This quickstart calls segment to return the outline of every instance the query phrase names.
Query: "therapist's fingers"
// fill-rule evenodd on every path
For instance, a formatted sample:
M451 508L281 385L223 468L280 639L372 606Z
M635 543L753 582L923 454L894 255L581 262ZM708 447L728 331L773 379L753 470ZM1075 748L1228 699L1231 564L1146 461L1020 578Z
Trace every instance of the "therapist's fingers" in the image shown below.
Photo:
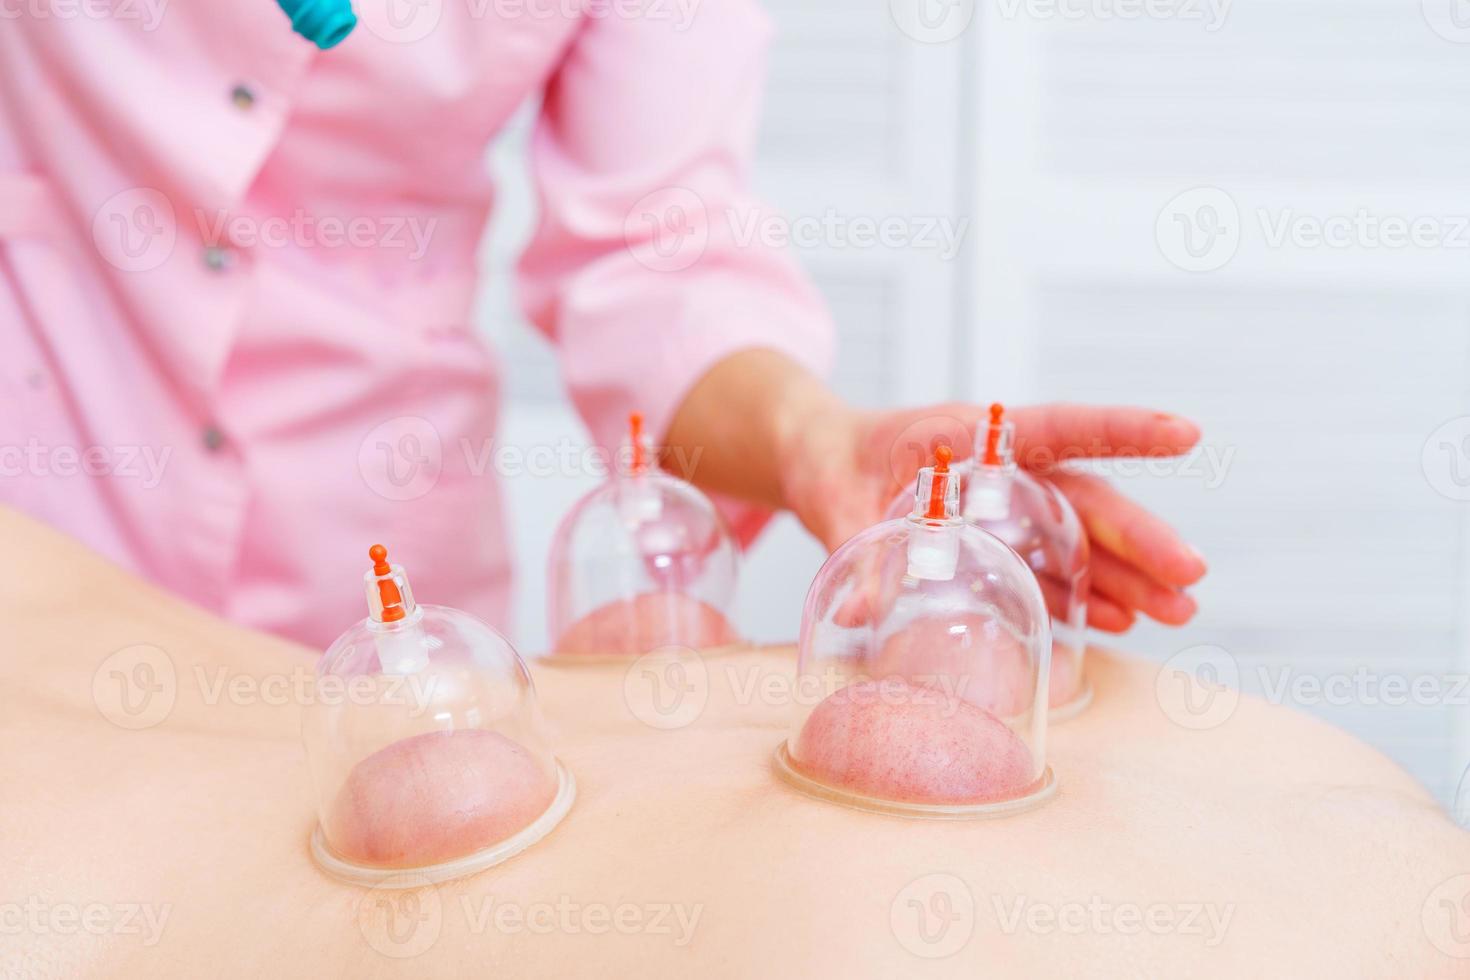
M1181 417L1140 407L1061 404L1019 407L1006 413L1015 426L1017 462L1029 468L1046 469L1066 459L1182 455L1195 446L1201 435L1198 425Z
M1198 426L1186 419L1147 408L1062 404L1020 407L1006 412L1016 431L1015 459L1021 466L1049 474L1059 462L1095 457L1183 455L1196 445L1201 435ZM877 413L868 416L865 435L860 442L864 456L876 463L879 458L886 459L890 484L886 489L890 495L912 480L919 467L930 465L936 446L949 445L956 459L969 458L988 427L989 407L970 403L951 402L927 407Z
M1134 625L1136 616L1132 611L1095 592L1088 599L1087 621L1089 626L1105 632L1124 633Z
M1094 546L1094 563L1098 560L1097 551L1100 547L1161 585L1180 588L1194 584L1206 573L1207 567L1202 557L1185 543L1169 525L1115 490L1104 479L1088 474L1059 471L1049 477L1074 506Z
M1092 553L1090 570L1093 594L1105 597L1124 609L1138 611L1161 623L1177 626L1186 624L1198 610L1195 600L1180 590L1162 585L1145 576L1136 568L1123 562L1106 551L1097 550Z

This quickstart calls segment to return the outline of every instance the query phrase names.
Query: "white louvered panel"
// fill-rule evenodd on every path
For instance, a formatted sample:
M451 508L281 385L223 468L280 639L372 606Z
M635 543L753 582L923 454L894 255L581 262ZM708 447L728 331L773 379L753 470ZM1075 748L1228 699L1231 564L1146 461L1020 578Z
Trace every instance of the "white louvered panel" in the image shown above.
M885 5L853 5L836 0L781 0L765 4L777 27L759 146L757 188L779 211L795 219L816 219L832 213L844 221L931 218L959 227L966 214L959 187L962 48L921 46L897 31ZM945 358L954 347L956 260L946 261L928 248L853 247L841 240L795 253L824 287L840 333L837 385L865 404L891 403L948 397L949 390L934 391L932 360ZM874 314L866 299L848 300L872 280L881 280L881 323L874 334ZM864 378L858 387L845 384L844 378Z
M878 182L901 173L902 159L898 151L905 126L901 52L883 9L875 4L856 8L827 0L787 0L766 5L778 29L772 51L760 140L760 157L766 169L810 172L817 169L858 174Z
M893 279L819 276L817 282L828 302L835 321L841 325L842 337L832 378L833 388L853 403L868 407L892 404L899 394L899 381L888 368L894 361L903 334L894 328L903 314L899 306L901 284Z
M985 4L973 46L981 76L975 187L982 230L975 264L974 395L1154 404L1199 419L1216 454L1235 453L1218 487L1197 475L1123 480L1129 493L1169 516L1211 560L1197 623L1182 631L1142 625L1123 645L1163 657L1196 643L1219 643L1240 658L1251 691L1257 666L1324 678L1349 674L1361 664L1411 677L1466 673L1470 588L1467 508L1437 495L1420 470L1424 442L1442 421L1470 413L1470 250L1305 249L1269 243L1267 225L1285 213L1461 216L1470 213L1461 175L1470 161L1470 48L1445 42L1428 27L1416 2L1237 0L1216 33L1184 23L1008 20ZM1462 705L1441 703L1400 707L1316 704L1303 707L1379 745L1446 799L1470 755ZM1173 195L1200 185L1221 188L1240 207L1240 250L1218 271L1189 274L1169 264L1156 238L1155 221Z
M1461 47L1445 42L1426 27L1417 2L1306 2L1239 0L1231 7L1224 27L1213 33L1180 23L1083 24L1047 32L1038 52L1039 82L1045 93L1044 136L1038 148L1046 170L1083 176L1210 173L1223 176L1260 175L1270 178L1455 178L1470 162L1470 131L1443 125L1444 116L1459 114L1470 94L1470 66Z

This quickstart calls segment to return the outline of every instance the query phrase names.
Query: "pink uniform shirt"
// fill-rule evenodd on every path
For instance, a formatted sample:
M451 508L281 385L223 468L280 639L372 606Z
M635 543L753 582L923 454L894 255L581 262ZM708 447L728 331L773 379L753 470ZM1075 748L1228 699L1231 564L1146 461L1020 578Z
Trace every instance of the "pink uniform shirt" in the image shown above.
M517 282L526 313L556 344L568 389L597 443L616 446L629 410L642 410L653 433L663 432L687 389L718 360L744 347L776 348L821 371L829 355L831 327L813 290L787 257L738 232L758 206L745 191L769 23L749 0L438 0L358 2L362 24L339 48L321 53L295 34L273 0L95 0L79 4L26 4L0 30L0 499L63 529L145 577L229 618L321 646L364 613L360 581L369 544L382 540L411 571L419 600L461 607L502 626L508 622L510 563L494 471L480 453L494 434L499 388L496 361L472 327L477 248L494 199L483 158L489 141L527 96L542 98L532 149L541 219ZM738 533L752 535L763 515L729 508Z

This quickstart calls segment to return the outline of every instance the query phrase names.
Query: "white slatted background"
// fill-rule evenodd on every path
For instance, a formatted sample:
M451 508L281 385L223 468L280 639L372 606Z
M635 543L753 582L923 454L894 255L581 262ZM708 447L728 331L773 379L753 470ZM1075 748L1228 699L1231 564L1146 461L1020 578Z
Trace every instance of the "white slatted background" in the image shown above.
M1216 453L1235 453L1222 483L1211 490L1203 478L1137 479L1131 490L1175 520L1212 563L1196 624L1182 631L1140 627L1126 645L1162 658L1193 644L1218 643L1239 659L1246 690L1262 691L1285 676L1352 679L1349 697L1286 699L1357 733L1399 761L1447 801L1466 762L1466 694L1454 689L1467 670L1467 506L1438 495L1423 474L1420 452L1437 426L1470 410L1470 248L1272 247L1267 233L1285 215L1465 216L1470 206L1462 176L1470 163L1470 50L1431 31L1418 2L1237 0L1220 30L1208 33L1198 23L1006 18L998 5L982 5L970 41L980 73L978 198L983 230L973 264L978 303L969 310L974 335L1004 337L999 361L975 351L976 396L998 384L1029 398L1135 402L1169 407L1200 420ZM1200 186L1223 189L1239 208L1239 252L1217 271L1185 272L1170 264L1156 236L1155 219L1175 194ZM1437 695L1403 706L1366 703L1356 695L1358 669L1436 686ZM1370 699L1391 700L1393 689L1369 686Z
M1470 216L1470 43L1452 43L1431 30L1418 0L1234 0L1217 31L1193 20L1102 20L1108 0L1069 0L1080 19L1048 18L1044 0L974 0L972 23L950 43L920 43L896 28L887 4L848 5L833 0L767 0L778 27L760 146L759 191L792 216L972 215L966 255L948 264L923 251L821 247L798 252L833 307L843 343L834 383L862 405L907 404L948 397L1122 401L1166 406L1203 422L1211 451L1230 463L1216 486L1202 460L1191 474L1126 480L1130 491L1171 517L1212 561L1197 623L1182 631L1141 626L1123 644L1160 658L1193 644L1218 643L1240 659L1247 690L1282 676L1342 677L1362 668L1411 680L1470 672L1470 510L1435 492L1421 472L1420 450L1440 422L1470 413L1470 249L1270 248L1260 212L1327 217L1365 208L1377 216ZM506 273L531 221L519 125L495 151L503 198L489 249L482 319L506 360L507 401L502 440L527 445L581 437L545 347L511 311ZM1306 705L1384 749L1445 799L1470 758L1470 707L1441 701L1422 706ZM739 607L740 626L759 639L791 638L819 551L788 521L779 521L749 559ZM543 564L552 527L589 479L514 480L507 487L520 563L518 639L527 651L543 648ZM1202 186L1222 189L1239 209L1239 252L1220 270L1190 273L1169 264L1155 230L1160 210L1179 192ZM950 390L936 390L924 364L936 354L952 359Z

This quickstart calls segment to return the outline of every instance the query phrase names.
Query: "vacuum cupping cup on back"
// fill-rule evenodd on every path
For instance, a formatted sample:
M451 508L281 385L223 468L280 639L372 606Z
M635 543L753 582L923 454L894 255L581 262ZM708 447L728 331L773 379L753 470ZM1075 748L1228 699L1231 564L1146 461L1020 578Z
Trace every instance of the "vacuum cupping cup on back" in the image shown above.
M566 516L554 535L549 560L548 601L549 632L555 653L572 658L637 656L668 645L704 650L733 644L739 639L727 618L737 578L737 547L712 502L694 486L658 470L642 432L641 416L633 415L623 460L610 480L580 500Z
M528 669L508 641L487 624L457 609L415 603L404 569L388 563L386 549L377 544L369 551L374 567L364 576L370 615L341 635L318 662L315 695L303 715L303 737L317 794L319 823L312 837L312 855L325 870L348 881L371 884L402 876L414 883L440 881L475 872L512 857L549 833L569 810L575 794L573 778L550 753Z
M1091 701L1091 689L1085 678L1084 664L1090 557L1087 536L1072 506L1053 485L1017 467L1014 456L1014 429L1003 417L1003 406L993 404L983 445L977 448L976 459L954 466L959 480L960 516L1007 543L1030 566L1044 595L1052 620L1050 707L1053 720L1073 716ZM909 511L913 487L895 499L886 516L897 519Z
M777 770L803 792L850 806L900 814L952 818L995 815L1022 810L1045 799L1055 787L1044 757L1050 646L1049 619L1041 592L1028 567L1000 540L959 518L959 483L949 470L950 450L940 448L935 466L921 471L910 515L864 530L840 547L820 570L808 594L802 620L798 665L803 717L777 755Z

